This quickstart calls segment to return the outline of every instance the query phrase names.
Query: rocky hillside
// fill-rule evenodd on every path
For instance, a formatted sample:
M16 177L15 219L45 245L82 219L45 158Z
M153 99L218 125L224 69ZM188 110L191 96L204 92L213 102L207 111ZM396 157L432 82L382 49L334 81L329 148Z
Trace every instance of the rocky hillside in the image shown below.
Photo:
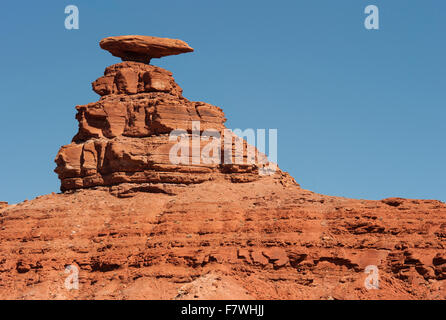
M149 64L153 58L194 51L184 41L138 36L104 38L100 46L124 61L106 68L104 76L93 82L93 90L101 96L99 101L76 107L79 130L70 143L60 149L56 161L62 193L47 195L15 205L0 202L0 299L446 299L446 205L440 201L391 198L380 201L358 200L321 195L302 189L291 176L275 167L259 152L224 127L225 117L221 109L206 103L188 101L169 71ZM178 163L172 163L171 151L179 141L186 144L187 156ZM221 135L204 155L193 151L206 149L213 137L212 131ZM78 276L79 287L67 287L67 278L74 275ZM178 139L171 139L172 130L183 130ZM197 145L188 145L195 135L201 136Z

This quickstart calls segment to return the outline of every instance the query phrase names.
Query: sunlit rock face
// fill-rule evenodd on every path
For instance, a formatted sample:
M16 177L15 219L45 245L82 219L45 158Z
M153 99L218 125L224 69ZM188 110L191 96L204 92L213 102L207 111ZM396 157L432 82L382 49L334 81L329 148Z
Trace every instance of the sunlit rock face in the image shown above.
M446 299L446 205L440 201L391 198L379 201L351 199L322 195L300 188L292 177L278 169L269 174L258 174L269 164L265 157L251 150L247 142L224 129L225 118L221 109L206 103L187 101L169 71L147 64L147 59L153 56L132 51L123 57L125 61L106 68L104 75L93 83L93 88L101 97L99 101L77 107L78 132L71 143L61 148L55 159L63 193L46 195L18 204L0 203L0 299L331 299ZM179 162L172 161L172 150L185 151ZM212 144L213 133L219 134L221 139ZM182 134L171 139L175 129ZM243 159L239 165L235 158Z
M181 88L175 81L171 72L126 56L126 61L107 67L103 76L92 83L93 90L101 96L99 101L76 107L79 130L73 139L72 143L61 148L56 158L57 167L55 171L61 180L61 190L65 191L103 186L120 190L119 195L127 194L134 190L174 193L176 189L189 185L209 181L228 180L234 183L243 183L261 179L262 171L270 165L264 154L260 153L226 128L224 124L226 120L222 109L204 102L193 102L183 97ZM120 57L126 52L146 54L153 58L193 51L186 43L181 41L161 38L132 36L106 38L101 41L101 47ZM189 144L180 148L182 161L173 161L171 153L179 142ZM172 139L171 134L176 130L184 131L186 138ZM275 175L289 177L279 170L274 170Z

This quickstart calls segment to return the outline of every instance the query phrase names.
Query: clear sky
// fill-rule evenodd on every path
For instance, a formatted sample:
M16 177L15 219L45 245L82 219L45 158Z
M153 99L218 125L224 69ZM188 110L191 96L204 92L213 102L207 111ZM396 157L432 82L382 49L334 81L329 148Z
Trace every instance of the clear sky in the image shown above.
M196 49L193 53L153 60L152 63L172 71L187 98L221 106L227 115L229 128L278 128L278 164L296 178L302 187L321 193L357 198L378 199L393 196L446 200L446 80L446 2L437 0L336 0L244 1L175 0L151 1L73 0L5 1L0 12L1 118L0 201L17 202L60 190L53 160L60 147L69 143L77 131L74 106L96 101L99 97L91 90L91 82L103 74L104 68L120 61L98 47L100 38L114 35L139 34L183 39ZM366 30L364 26L366 5L377 5L380 10L380 30ZM80 30L66 30L64 8L70 4L77 5L80 11Z

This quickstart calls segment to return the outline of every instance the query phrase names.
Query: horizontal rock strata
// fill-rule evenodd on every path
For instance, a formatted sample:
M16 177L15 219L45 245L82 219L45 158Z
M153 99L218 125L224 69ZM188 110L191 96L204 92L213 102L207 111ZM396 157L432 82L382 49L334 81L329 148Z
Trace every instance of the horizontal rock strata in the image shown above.
M271 175L259 174L272 167L266 158L240 137L224 129L225 117L221 109L206 103L187 101L169 71L143 63L157 54L179 53L159 42L136 42L131 38L109 49L124 59L145 61L126 61L106 68L104 75L93 83L93 89L101 96L100 101L77 107L78 132L71 143L61 148L55 159L63 193L47 195L14 205L0 202L0 299L343 299L446 299L446 204L439 201L390 198L379 201L350 199L322 195L300 188L293 178L278 169ZM75 274L79 279L77 290L67 287L67 279ZM375 270L378 282L370 289L370 270ZM172 138L171 131L181 129L181 134ZM188 152L176 162L178 154L178 150ZM230 149L229 163L225 157Z
M153 190L159 192L172 193L178 187L221 179L242 183L259 179L264 169L270 166L266 157L230 131L226 130L224 123L226 119L222 109L207 103L190 101L182 96L182 89L176 84L171 72L155 66L133 61L126 61L106 68L103 76L92 83L93 90L102 97L99 101L76 107L79 130L73 139L72 143L61 148L55 160L57 165L55 171L61 180L61 190L65 191L102 186L114 187L120 184L124 184L134 190ZM173 147L188 144L186 156L178 163L172 160L170 154ZM184 138L172 139L170 135L175 130L182 130ZM128 193L129 188L115 188L123 193ZM198 135L198 143L193 140ZM177 151L179 157L183 151Z
M238 185L225 180L204 182L183 188L174 196L157 193L135 192L132 198L118 198L103 190L81 190L77 192L45 196L0 211L0 240L2 244L2 258L0 262L0 298L7 299L283 299L446 299L446 205L438 201L424 200L387 199L383 201L357 200L319 195L284 182L283 178L267 177L261 180ZM67 290L64 285L66 265L75 265L79 271L79 290ZM379 289L368 290L364 284L368 275L365 271L368 265L376 266L379 273Z

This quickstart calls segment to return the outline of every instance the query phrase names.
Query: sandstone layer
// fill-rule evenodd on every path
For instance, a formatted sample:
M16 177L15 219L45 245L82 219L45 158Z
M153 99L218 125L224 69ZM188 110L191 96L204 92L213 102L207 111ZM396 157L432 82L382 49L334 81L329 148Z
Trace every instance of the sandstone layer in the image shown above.
M93 90L101 96L100 101L76 107L79 130L73 139L72 143L61 148L56 159L57 167L56 172L61 180L61 191L104 186L120 191L120 195L142 189L175 194L176 189L192 184L224 178L236 182L246 182L260 179L259 171L270 166L265 156L225 129L225 117L221 108L202 102L192 102L182 96L182 90L176 83L170 72L161 68L134 61L127 61L107 67L103 76L92 83ZM188 160L173 165L169 153L179 141L170 139L170 133L175 130L184 130L189 144ZM215 132L222 138L215 140L219 147L208 154L213 158L203 159L202 153L214 138L205 133ZM192 140L194 133L199 138L198 153L194 153ZM225 135L231 135L229 148L225 146ZM247 148L252 148L254 157L248 158L250 154ZM223 159L229 153L231 159L229 163ZM192 127L194 123L199 124L197 128ZM243 161L237 161L237 156L241 157ZM243 148L236 148L241 143Z
M394 299L446 299L446 205L438 201L422 200L389 199L382 201L358 200L325 196L302 189L277 177L269 176L261 180L242 184L223 180L191 185L175 195L137 192L130 198L118 198L103 190L82 189L76 192L48 195L0 210L0 238L2 250L0 265L0 298L19 299ZM75 265L79 271L79 290L67 290L64 285L68 274L64 272L67 265ZM376 265L379 271L379 289L368 290L364 285L367 275L364 269L369 265Z
M106 68L104 75L93 83L93 90L101 96L99 101L76 107L79 129L71 143L61 148L55 159L63 193L47 195L15 205L0 202L0 299L446 299L446 204L439 201L391 198L380 201L358 200L321 195L301 188L291 176L272 165L264 155L225 128L225 117L221 108L202 102L193 102L185 98L169 71L144 63L153 53L148 56L125 55L125 61ZM171 139L171 132L180 128L187 143L199 135L198 145L191 145L184 162L172 164L171 151L179 141ZM213 161L203 162L206 158L193 150L205 148L213 137L212 132L221 136L208 154ZM79 287L67 287L67 280L75 271L79 279ZM378 282L370 289L369 266L375 267ZM122 43L115 48L124 52L130 47ZM225 156L230 149L229 164Z
M132 35L123 36L109 37L101 40L100 47L110 52L114 56L119 57L124 61L137 61L147 63L149 63L152 58L159 58L171 55L177 55L182 53L193 52L194 50L185 42L181 40L148 36Z

